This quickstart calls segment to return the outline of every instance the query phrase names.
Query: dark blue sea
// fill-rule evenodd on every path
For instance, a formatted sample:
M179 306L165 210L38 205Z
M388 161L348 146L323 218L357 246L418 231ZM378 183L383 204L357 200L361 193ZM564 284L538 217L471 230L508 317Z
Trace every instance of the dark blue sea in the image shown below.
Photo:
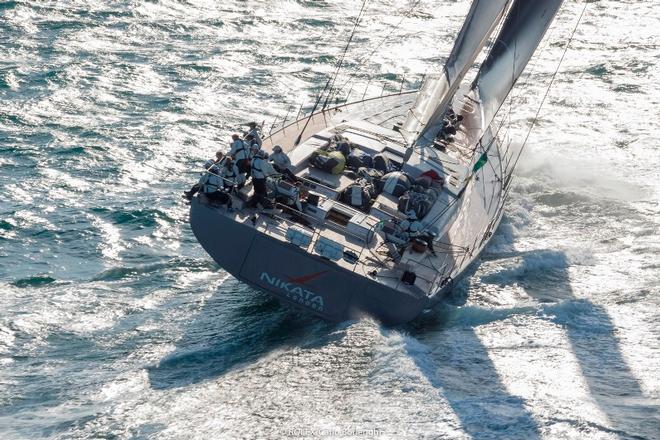
M660 6L655 0L590 1L519 163L504 218L491 243L448 301L403 328L387 328L370 319L330 324L293 309L236 281L214 263L195 240L188 224L188 207L179 194L197 181L201 165L219 149L228 149L229 135L251 119L269 129L310 106L340 58L362 2L283 0L21 0L0 2L0 439L127 439L332 438L443 439L660 439ZM470 3L464 0L372 0L351 44L338 83L343 98L356 99L418 87L424 74L439 72ZM583 1L567 0L503 113L513 131L524 137L584 5Z

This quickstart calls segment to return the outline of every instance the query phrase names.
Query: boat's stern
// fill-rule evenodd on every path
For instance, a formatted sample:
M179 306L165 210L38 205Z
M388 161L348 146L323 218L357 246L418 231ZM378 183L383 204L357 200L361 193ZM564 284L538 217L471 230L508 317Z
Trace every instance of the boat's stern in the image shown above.
M259 289L267 291L281 300L330 320L337 321L354 318L362 314L369 314L388 324L397 324L412 319L428 306L428 298L423 295L415 296L392 289L363 274L352 272L295 245L260 232L247 217L245 221L239 221L227 215L224 208L214 208L195 198L191 204L190 223L195 236L212 258L222 267L238 279Z

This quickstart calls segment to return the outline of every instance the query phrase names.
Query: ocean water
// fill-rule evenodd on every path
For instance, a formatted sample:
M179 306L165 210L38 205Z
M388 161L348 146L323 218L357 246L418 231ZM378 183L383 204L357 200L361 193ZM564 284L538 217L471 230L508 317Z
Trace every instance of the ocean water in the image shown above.
M340 57L360 1L226 0L88 0L15 1L0 2L0 439L178 439L316 437L337 438L544 439L660 439L660 41L660 9L655 1L593 1L588 6L519 164L504 219L484 254L449 300L405 327L387 329L371 319L330 324L291 309L231 278L206 255L191 234L180 192L196 181L198 168L247 120L265 121L264 128L311 103ZM348 54L341 83L352 99L419 86L421 75L439 70L470 3L460 0L371 1ZM514 135L523 137L585 3L568 0L504 112Z

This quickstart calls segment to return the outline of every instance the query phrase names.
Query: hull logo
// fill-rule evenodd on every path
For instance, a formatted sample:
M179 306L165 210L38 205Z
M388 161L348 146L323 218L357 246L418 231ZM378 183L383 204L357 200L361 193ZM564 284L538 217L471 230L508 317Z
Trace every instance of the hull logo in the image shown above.
M324 307L323 297L311 291L304 288L302 285L320 276L326 272L321 272L297 278L289 278L288 282L266 272L260 273L260 280L283 291L286 297L289 299L318 311L323 311Z
M294 278L290 277L286 277L288 278L290 282L303 285L313 280L326 273L328 272L326 271L322 271L320 272L319 272L303 276Z

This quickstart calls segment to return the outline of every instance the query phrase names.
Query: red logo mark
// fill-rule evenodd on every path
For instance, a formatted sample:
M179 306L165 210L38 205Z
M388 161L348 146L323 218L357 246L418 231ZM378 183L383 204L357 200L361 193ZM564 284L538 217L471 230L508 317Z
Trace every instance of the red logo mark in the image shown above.
M328 271L321 271L323 272L319 272L299 277L294 278L290 277L287 277L289 281L290 282L303 285L304 284L313 280L326 273Z

